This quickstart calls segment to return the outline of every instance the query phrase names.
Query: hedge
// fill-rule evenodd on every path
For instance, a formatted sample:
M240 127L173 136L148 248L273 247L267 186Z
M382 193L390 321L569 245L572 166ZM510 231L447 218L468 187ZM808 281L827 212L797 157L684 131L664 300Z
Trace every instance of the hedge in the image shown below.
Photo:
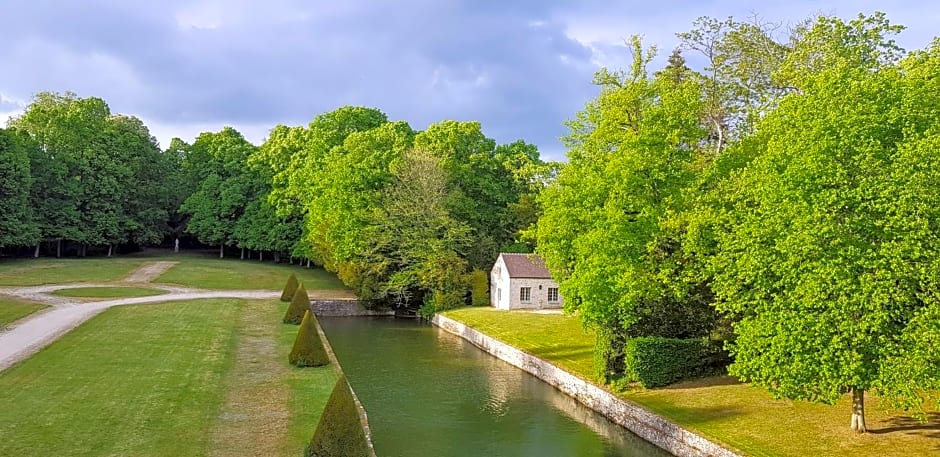
M665 386L684 379L703 375L726 364L726 357L717 345L706 339L680 339L656 337L641 337L628 340L624 347L624 360L625 376L628 381L638 382L647 388Z
M470 275L469 280L471 287L471 302L473 306L486 306L490 305L489 286L489 279L487 273L482 270L474 269Z
M318 331L317 332L316 316L307 309L297 334L295 338L295 342L289 355L289 363L298 367L313 367L327 365L330 361Z
M301 323L306 311L310 309L310 299L302 283L293 296L283 319L283 323L297 325Z
M298 288L299 284L296 275L292 272L289 278L281 295L280 300L284 302L290 302Z
M305 457L367 457L369 453L364 430L360 420L360 416L352 395L351 389L346 380L345 376L340 376L335 385L331 395L322 414L314 435L305 452Z

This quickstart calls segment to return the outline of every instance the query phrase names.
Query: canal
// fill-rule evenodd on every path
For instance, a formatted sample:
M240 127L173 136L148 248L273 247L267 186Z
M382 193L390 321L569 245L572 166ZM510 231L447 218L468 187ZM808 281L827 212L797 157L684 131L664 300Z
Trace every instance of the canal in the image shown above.
M412 319L374 318L321 318L321 323L350 382L368 413L376 452L379 457L579 456L664 456L668 454L622 428L536 378L480 350L462 339Z

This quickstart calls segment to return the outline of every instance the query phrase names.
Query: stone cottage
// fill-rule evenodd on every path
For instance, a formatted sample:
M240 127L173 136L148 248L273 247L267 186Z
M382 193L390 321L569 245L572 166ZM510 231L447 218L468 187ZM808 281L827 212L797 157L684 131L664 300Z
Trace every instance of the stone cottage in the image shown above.
M490 281L491 304L499 309L539 309L562 308L563 300L559 293L559 285L552 278L542 259L534 254L501 253L498 257L491 272Z

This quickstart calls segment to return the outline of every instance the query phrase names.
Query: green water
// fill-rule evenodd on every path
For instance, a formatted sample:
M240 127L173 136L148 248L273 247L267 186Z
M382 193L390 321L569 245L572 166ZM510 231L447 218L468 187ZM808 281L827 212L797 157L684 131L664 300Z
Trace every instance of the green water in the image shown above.
M431 326L408 319L374 318L322 318L321 323L348 378L368 414L378 457L513 456L599 456L663 456L667 454L532 376L485 353L463 340Z

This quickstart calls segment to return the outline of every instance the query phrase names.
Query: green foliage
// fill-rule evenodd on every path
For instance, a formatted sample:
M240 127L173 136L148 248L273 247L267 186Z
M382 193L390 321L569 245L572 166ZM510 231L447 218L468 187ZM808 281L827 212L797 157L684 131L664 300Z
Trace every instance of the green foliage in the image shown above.
M474 306L485 306L490 305L489 284L489 278L485 270L475 269L470 274L469 280L471 285L471 304Z
M315 316L309 309L306 310L291 351L289 355L289 363L298 367L313 367L327 365L330 361L317 329L317 321Z
M291 302L294 295L298 288L299 284L296 276L293 272L289 277L281 295L280 300L284 302Z
M310 308L310 300L307 291L302 283L293 295L289 306L282 321L286 324L296 325L301 324L305 314Z
M924 399L940 377L933 363L936 354L918 349L919 343L935 341L934 327L923 320L937 304L939 246L936 227L940 227L940 154L936 108L940 103L935 76L940 57L937 44L900 62L889 35L897 31L878 15L846 23L828 17L800 30L801 45L785 66L792 83L801 90L784 98L777 109L758 122L756 133L740 143L752 160L716 188L717 249L710 263L719 310L736 318L731 373L767 389L776 396L834 403L849 389L872 389L899 396L898 405L908 407Z
M606 325L597 326L595 332L596 336L594 348L594 365L596 378L605 383L610 383L623 377L625 372L625 357L624 348L628 339L626 329L614 321Z
M369 455L368 445L351 389L345 377L341 375L336 384L319 422L313 437L305 451L305 457L365 457Z
M39 237L38 225L34 222L32 208L29 202L29 198L33 181L30 168L30 155L36 146L27 136L19 134L14 130L0 129L0 247L29 245L35 243Z
M657 337L640 337L627 340L623 348L625 375L627 380L637 382L648 388L665 386L681 380L703 375L710 371L712 363L717 359L715 346L704 339L681 339Z

